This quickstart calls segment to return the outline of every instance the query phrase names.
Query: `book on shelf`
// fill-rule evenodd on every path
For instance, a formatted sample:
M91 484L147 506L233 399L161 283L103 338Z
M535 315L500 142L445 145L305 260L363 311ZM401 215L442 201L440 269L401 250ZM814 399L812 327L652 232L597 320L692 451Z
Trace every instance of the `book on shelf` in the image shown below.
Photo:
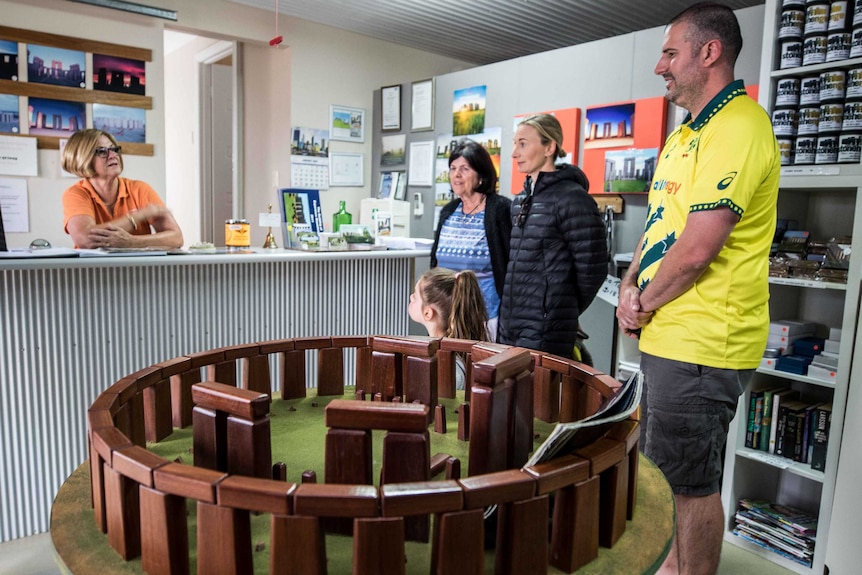
M755 448L755 441L756 427L760 426L762 415L762 401L763 391L751 391L749 397L749 404L745 443L745 448Z
M783 543L802 553L812 553L815 545L815 539L807 536L796 535L790 531L783 528L774 521L755 512L740 508L734 516L735 522L740 525L744 525L749 528L767 535L774 539Z
M776 392L773 394L771 410L770 423L769 446L768 451L774 454L777 441L778 419L778 415L780 408L782 402L791 400L797 398L798 394L795 390L788 388Z
M803 401L797 400L791 400L787 401L782 401L777 413L778 418L776 439L775 454L792 459L795 453L797 436L796 432L798 420L797 415L803 412L808 404Z
M831 403L826 404L822 404L814 410L813 417L810 442L812 446L811 452L810 463L813 470L824 471L825 467L828 444L832 407Z
M773 398L776 393L787 390L789 388L778 387L780 388L774 388L763 390L763 397L762 418L758 444L756 446L757 449L765 452L769 451L770 440L772 433L773 407Z

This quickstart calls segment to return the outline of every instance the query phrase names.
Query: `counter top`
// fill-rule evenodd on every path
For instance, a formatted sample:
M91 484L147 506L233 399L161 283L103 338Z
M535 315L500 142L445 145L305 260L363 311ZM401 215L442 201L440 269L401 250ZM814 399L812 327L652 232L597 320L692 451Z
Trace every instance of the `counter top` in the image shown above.
M0 270L41 269L164 266L249 263L291 261L316 261L413 258L430 256L430 249L384 249L333 251L308 251L288 249L274 249L250 248L229 252L221 250L211 254L171 253L164 255L150 255L145 252L104 254L99 256L75 257L57 257L10 259L0 259Z

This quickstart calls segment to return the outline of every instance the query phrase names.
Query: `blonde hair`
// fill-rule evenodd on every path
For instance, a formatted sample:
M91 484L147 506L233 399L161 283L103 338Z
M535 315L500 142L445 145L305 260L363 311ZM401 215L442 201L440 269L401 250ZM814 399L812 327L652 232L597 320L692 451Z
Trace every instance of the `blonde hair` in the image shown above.
M488 316L483 297L475 272L463 271L457 273L450 269L437 267L430 269L422 275L418 283L423 303L432 307L437 311L442 323L446 321L445 329L440 330L447 337L471 340L488 341L487 326Z
M96 175L93 169L93 162L95 158L95 151L98 147L98 141L103 135L111 141L112 146L120 146L112 134L98 129L84 129L76 132L70 137L63 150L61 165L63 169L82 178L89 178ZM123 162L122 155L118 153L119 169L123 171Z
M556 145L555 157L559 158L564 158L566 153L562 146L563 140L563 135L561 126L559 122L553 115L547 114L538 114L527 117L517 124L530 126L537 130L542 145L547 145L553 141Z

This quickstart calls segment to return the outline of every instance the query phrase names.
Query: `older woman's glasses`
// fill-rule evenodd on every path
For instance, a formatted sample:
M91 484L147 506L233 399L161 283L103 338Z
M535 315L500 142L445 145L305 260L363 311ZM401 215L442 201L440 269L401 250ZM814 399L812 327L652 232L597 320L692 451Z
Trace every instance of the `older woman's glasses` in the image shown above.
M121 146L112 146L110 147L99 147L94 150L95 157L103 158L107 158L110 152L117 154L121 153Z

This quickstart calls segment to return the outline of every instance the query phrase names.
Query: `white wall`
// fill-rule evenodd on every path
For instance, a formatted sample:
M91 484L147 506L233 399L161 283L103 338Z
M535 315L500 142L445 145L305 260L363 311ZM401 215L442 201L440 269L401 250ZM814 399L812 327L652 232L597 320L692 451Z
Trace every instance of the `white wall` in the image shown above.
M210 37L243 41L245 78L244 191L243 215L253 221L274 199L273 172L278 171L280 187L289 185L289 130L292 124L322 128L327 125L330 103L367 108L367 121L372 122L373 90L387 84L429 77L467 67L465 63L289 17L279 17L280 31L285 39L281 49L270 48L267 43L273 35L273 13L221 0L150 0L146 4L178 11L177 23L109 9L53 0L0 0L3 25L150 49L154 60L147 64L147 94L153 98L153 109L147 112L147 141L155 146L154 157L125 156L125 176L148 181L164 198L169 207L177 212L188 245L199 240L197 185L189 176L198 167L188 163L186 155L191 153L189 125L181 125L179 163L168 162L166 148L166 96L171 96L171 106L179 105L186 119L198 117L186 107L196 90L187 77L179 77L180 87L166 88L166 73L177 68L188 69L185 64L164 62L162 33L165 27ZM72 246L62 229L61 193L75 180L60 179L57 150L39 151L40 176L28 179L30 203L30 234L8 234L12 247L27 245L33 238L44 237L57 246ZM360 198L369 196L372 143L370 135L364 144L339 143L332 150L366 153L366 185L361 188L336 188L323 194L323 210L326 215L336 210L338 199L346 199L350 210L358 215ZM262 244L266 230L252 226L252 245Z

